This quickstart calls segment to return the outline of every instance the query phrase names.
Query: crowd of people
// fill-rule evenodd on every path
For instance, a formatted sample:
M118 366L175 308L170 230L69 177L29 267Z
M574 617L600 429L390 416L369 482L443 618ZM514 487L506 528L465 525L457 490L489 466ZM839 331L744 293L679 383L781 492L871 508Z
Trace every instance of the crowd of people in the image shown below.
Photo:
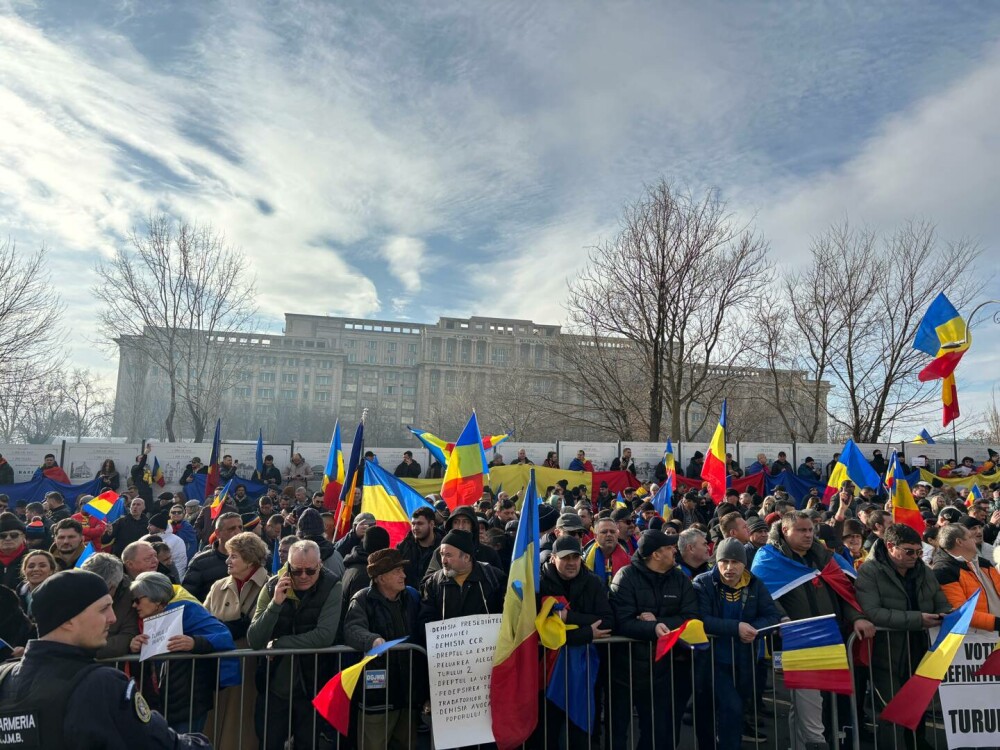
M560 597L569 645L609 644L598 651L598 720L589 733L563 718L560 707L544 703L544 718L528 745L557 747L565 730L573 740L591 743L603 736L612 750L625 750L634 731L640 748L675 748L685 713L691 713L699 744L728 748L765 740L775 706L765 699L771 669L757 631L784 621L833 614L843 633L872 644L870 680L857 670L858 705L879 710L906 679L928 646L925 630L982 589L972 626L1000 633L1000 578L992 558L1000 527L1000 484L979 501L949 486L916 483L912 493L928 524L922 533L892 521L891 506L878 488L856 488L847 480L826 503L818 495L798 503L779 486L771 496L733 490L714 500L706 489L675 493L673 505L660 514L651 501L659 486L647 482L618 494L562 481L545 489L538 509L541 558L540 596ZM247 648L260 652L345 645L360 652L402 636L422 644L425 624L456 617L501 612L522 499L486 488L478 502L452 509L436 494L412 514L409 534L395 548L372 514L361 512L359 490L349 533L335 540L335 521L320 492L309 493L307 474L268 468L267 493L253 499L239 486L218 513L181 492L146 496L142 481L146 452L122 490L126 513L110 524L86 512L87 494L69 508L60 492L49 492L42 502L14 506L0 494L0 633L7 657L21 658L30 639L44 635L36 610L49 580L75 568L88 542L96 551L79 566L103 580L114 620L93 652L139 678L141 695L177 733L213 731L216 747L238 747L251 736L264 748L327 746L335 732L312 708L312 697L344 665L332 655L156 660L140 672L123 657L139 653L146 640L142 621L171 609L183 609L184 634L168 641L169 652L201 655ZM426 665L419 656L393 650L367 664L351 738L367 750L413 745L429 711ZM768 580L753 573L754 558L764 546L818 571L836 554L856 570L855 600L846 599L822 578L774 596ZM840 726L831 725L831 696L812 690L792 690L790 698L793 748L812 750L827 746L851 717L840 709ZM654 641L691 619L700 619L713 643L707 654L677 649L654 661ZM881 722L879 740L920 746L923 732L904 734ZM635 472L630 452L622 452L618 470ZM188 467L192 475L204 468L196 458ZM763 470L774 470L762 454Z

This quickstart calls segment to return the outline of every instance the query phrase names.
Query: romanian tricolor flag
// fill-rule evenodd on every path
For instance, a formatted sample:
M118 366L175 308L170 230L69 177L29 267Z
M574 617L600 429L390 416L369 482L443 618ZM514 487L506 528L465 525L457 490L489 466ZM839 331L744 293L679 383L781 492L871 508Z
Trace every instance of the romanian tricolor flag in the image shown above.
M942 422L943 426L947 426L955 419L960 416L960 411L957 394L957 387L954 372L942 379Z
M894 523L901 523L911 527L921 535L926 529L926 525L911 493L911 489L903 471L897 452L894 450L891 455L886 481L892 503L892 517Z
M834 614L800 621L792 621L781 625L782 649L782 666L785 686L790 689L815 689L848 695L853 692L853 680L848 664L846 648Z
M726 463L726 440L725 435L726 425L727 403L724 399L718 425L708 448L701 471L701 476L708 484L711 495L716 502L720 502L725 496L728 473Z
M221 417L216 423L206 481L205 490L205 498L211 496L219 484L220 476L219 463L221 459Z
M919 435L910 442L917 444L921 444L932 445L936 442L934 439L926 429L922 429Z
M83 505L83 510L89 515L104 520L108 525L124 515L125 507L123 499L113 490L108 490L92 499Z
M671 439L668 438L663 458L666 475L666 477L663 483L652 498L652 502L659 516L665 517L666 510L672 507L672 496L676 473L676 466L673 452Z
M223 489L215 499L210 506L210 517L213 522L218 517L226 500L232 491L233 484L235 480L235 477L229 480Z
M487 463L475 411L472 415L458 440L454 445L449 457L440 494L452 512L461 505L472 505L481 498L484 485L484 475L488 473Z
M331 511L335 509L339 503L345 480L346 473L342 448L339 420L337 420L334 428L327 460L322 481L321 488L324 495L324 507Z
M751 566L751 572L761 580L773 598L777 599L799 586L819 579L825 583L847 603L860 612L861 608L857 601L852 580L857 577L854 567L840 555L834 553L822 570L816 570L785 555L775 546L768 544L758 550Z
M670 651L679 641L692 648L703 649L708 647L709 643L702 620L691 619L684 622L680 626L657 639L655 659L657 662Z
M966 323L957 310L942 291L933 301L919 324L912 347L935 358L918 374L919 380L924 382L947 377L952 374L971 344L971 339Z
M536 627L536 593L539 583L539 542L538 499L534 473L532 469L517 530L508 578L501 624L494 659L490 689L493 735L500 750L518 747L526 741L538 723L538 695L541 685L541 673L538 649L539 637Z
M332 725L342 735L347 736L349 732L352 697L366 665L371 661L402 642L406 641L408 637L398 639L386 642L369 650L360 661L333 676L314 698L312 703L318 713Z
M441 438L426 431L407 426L411 432L428 450L432 458L440 462L442 466L446 466L455 444L447 442ZM481 438L484 451L496 447L510 437L510 433L498 435L489 435Z
M852 439L848 439L840 453L836 463L831 472L823 498L825 503L838 492L843 481L850 479L858 488L869 486L875 488L880 487L881 481L877 473L865 458Z
M395 547L410 532L410 517L420 507L433 507L425 498L400 480L388 473L373 462L367 460L364 464L364 483L361 508L361 512L371 513L375 517L377 525L386 529L389 535L390 547Z
M84 562L89 558L95 554L96 550L92 542L88 542L75 564L74 568L81 568Z
M936 640L921 660L912 676L896 693L882 711L880 718L914 730L923 719L924 713L952 663L968 631L975 608L982 589L978 589L962 606L944 617Z
M984 500L982 492L978 484L975 483L971 485L969 494L966 501L966 507L972 507L976 501Z
M157 458L154 455L151 473L151 481L156 483L159 487L165 487L165 477Z
M364 467L362 466L364 449L364 424L362 420L357 427L349 461L340 495L339 506L335 512L335 521L334 540L338 540L344 537L350 530L353 510L355 489L363 483L363 473Z

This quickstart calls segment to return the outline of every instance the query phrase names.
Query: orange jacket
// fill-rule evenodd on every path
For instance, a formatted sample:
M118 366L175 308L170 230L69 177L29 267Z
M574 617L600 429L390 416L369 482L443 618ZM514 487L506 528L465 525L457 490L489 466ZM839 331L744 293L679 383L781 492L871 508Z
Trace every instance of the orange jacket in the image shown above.
M966 602L981 586L979 579L972 570L969 563L955 558L939 549L933 559L933 570L945 596L953 608L957 608ZM1000 630L1000 618L990 614L988 607L988 598L981 594L971 621L972 627L990 631ZM997 594L1000 595L1000 575L991 561L980 556L979 561L981 570L991 582Z

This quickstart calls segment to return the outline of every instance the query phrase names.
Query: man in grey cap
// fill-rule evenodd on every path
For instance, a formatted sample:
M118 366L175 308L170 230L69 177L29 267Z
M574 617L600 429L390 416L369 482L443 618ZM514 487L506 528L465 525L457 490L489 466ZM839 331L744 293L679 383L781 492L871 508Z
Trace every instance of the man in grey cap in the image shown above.
M700 618L696 595L691 583L676 564L678 536L657 530L649 530L642 533L630 564L618 571L612 582L610 599L616 622L615 633L640 642L612 648L613 662L619 666L611 673L612 717L612 750L623 750L627 747L634 707L638 713L638 747L651 748L655 736L657 749L672 750L678 742L683 710L691 696L691 667L688 653L675 649L656 662L651 644L688 620ZM651 679L631 680L632 674L651 675ZM657 696L657 707L653 708L653 696Z
M57 573L42 583L33 593L31 609L38 628L38 639L29 640L22 660L0 666L0 714L8 725L18 728L4 736L27 748L123 748L127 747L210 748L207 738L199 734L178 734L168 727L162 715L151 710L132 680L115 668L94 663L94 652L105 646L110 626L116 621L106 581L92 572L74 569Z

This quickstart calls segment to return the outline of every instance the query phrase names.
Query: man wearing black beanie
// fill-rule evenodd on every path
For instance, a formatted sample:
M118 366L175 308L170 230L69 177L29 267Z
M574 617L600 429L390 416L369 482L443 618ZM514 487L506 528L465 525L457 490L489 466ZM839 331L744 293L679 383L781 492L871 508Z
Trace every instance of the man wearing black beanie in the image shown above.
M496 614L502 611L506 578L496 567L476 561L473 554L476 549L472 534L468 531L452 529L443 539L439 548L442 568L426 577L421 586L421 605L420 616L421 624L457 617L479 614Z
M91 572L73 569L57 573L42 583L33 593L31 609L37 624L39 638L28 641L22 661L0 665L0 713L13 728L8 734L20 735L13 740L25 747L36 747L44 750L71 747L83 750L114 747L153 747L202 748L211 746L202 734L175 734L159 713L151 711L134 683L120 671L94 662L94 652L106 643L109 628L116 620L105 580Z

